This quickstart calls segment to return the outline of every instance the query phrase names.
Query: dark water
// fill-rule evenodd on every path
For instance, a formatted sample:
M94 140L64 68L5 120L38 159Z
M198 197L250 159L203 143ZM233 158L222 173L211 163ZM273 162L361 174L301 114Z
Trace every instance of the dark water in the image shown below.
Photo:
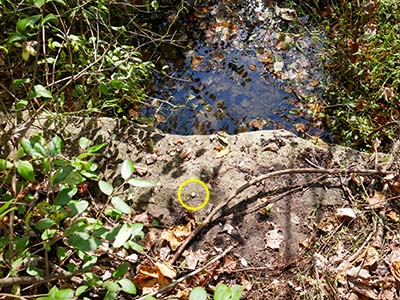
M170 77L160 82L157 92L157 98L167 101L172 105L163 103L157 114L164 116L157 126L164 131L179 134L210 134L220 130L231 134L246 131L283 128L299 134L307 133L312 135L327 136L323 129L315 125L302 99L298 95L306 95L310 97L321 97L317 88L311 88L310 81L322 81L321 67L317 64L316 55L320 46L306 30L306 26L298 26L299 19L296 18L296 28L289 28L291 24L275 15L277 9L260 5L255 7L238 8L237 11L226 12L221 16L218 4L209 11L206 27L204 25L202 38L197 40L193 49L182 54L179 66L175 66L169 74ZM281 66L274 64L281 61Z

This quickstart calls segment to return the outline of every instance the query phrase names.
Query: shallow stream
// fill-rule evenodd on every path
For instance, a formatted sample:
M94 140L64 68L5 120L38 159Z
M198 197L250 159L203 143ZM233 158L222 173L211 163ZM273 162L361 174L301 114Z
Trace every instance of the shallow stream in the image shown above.
M300 14L296 7L288 8L272 5L268 6L262 1L247 0L235 3L219 3L195 12L193 16L196 28L189 29L197 36L193 49L187 51L171 65L167 79L163 80L157 89L157 98L165 101L158 112L159 127L166 132L181 134L208 134L222 130L228 133L235 133L254 130L283 128L301 135L306 134L325 138L329 137L317 117L322 101L322 91L324 83L324 74L321 60L322 46L320 39L323 35L320 30L311 24L309 16Z

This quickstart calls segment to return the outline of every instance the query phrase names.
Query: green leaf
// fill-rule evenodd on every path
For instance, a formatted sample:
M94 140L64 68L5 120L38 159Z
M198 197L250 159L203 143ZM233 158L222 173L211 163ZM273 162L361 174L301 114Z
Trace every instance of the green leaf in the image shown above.
M231 296L231 291L229 287L224 284L219 284L216 289L214 295L214 299L217 300L230 300Z
M132 212L132 208L127 204L126 203L124 200L119 197L113 197L111 200L111 202L116 209L121 212L126 214L130 214Z
M48 218L45 218L41 219L36 223L35 228L40 231L42 231L51 227L56 224L54 220Z
M157 299L151 296L147 296L143 299L146 300L157 300Z
M13 80L13 84L15 88L19 87L19 86L30 82L30 79L28 78L20 78L22 79L17 79Z
M8 38L6 42L8 44L10 44L14 42L27 40L29 36L27 33L15 33L8 37Z
M130 227L126 224L125 224L123 225L122 225L117 234L114 241L113 246L114 248L118 248L124 245L124 243L128 241L131 237L132 235L132 231Z
M116 292L120 290L121 289L119 285L116 282L112 281L105 281L103 284L104 288L111 292Z
M23 99L19 100L18 100L15 105L16 109L18 110L23 109L27 106L29 102L27 100Z
M92 144L92 141L89 139L85 137L81 137L79 140L79 147L83 150L84 150Z
M41 269L37 267L30 265L29 264L26 270L26 271L30 276L35 277L39 277L44 275L44 273L43 269Z
M62 139L58 136L54 136L49 143L48 146L47 145L49 155L53 157L60 154L62 150L63 144Z
M191 292L189 296L189 300L207 300L207 294L206 290L202 287L195 287Z
M98 239L94 238L92 238L86 233L81 232L73 235L69 238L69 241L75 249L80 250L84 252L93 251L97 249L97 248L101 243Z
M106 146L108 145L108 143L105 143L101 144L95 145L87 149L87 152L90 153L96 153Z
M37 23L39 22L42 16L42 15L38 14L40 15L35 15L22 19L18 20L16 27L16 31L19 33L25 33L28 27L35 28Z
M101 180L98 183L98 185L100 189L104 194L108 195L108 196L112 194L113 190L113 186L109 183L105 181Z
M75 293L77 297L78 296L79 296L85 292L89 287L85 285L83 285L77 288Z
M34 4L37 8L41 8L46 2L46 0L36 0L34 3ZM47 2L49 2L48 0Z
M27 180L31 181L35 181L35 173L32 165L30 162L22 160L18 160L17 163L17 171L21 176Z
M57 257L60 261L64 260L67 256L67 248L59 246L58 246L56 251Z
M241 287L237 285L235 285L231 287L231 300L240 300L241 297L243 293L243 291Z
M138 243L134 241L130 240L126 242L127 249L131 249L137 251L137 252L142 254L144 253L144 249L143 246L142 246Z
M40 26L43 26L45 23L53 21L57 21L58 20L57 16L51 13L47 15L43 18L43 19L40 24Z
M67 178L68 175L72 172L74 168L72 166L68 165L67 165L56 171L56 173L51 176L50 181L52 184L56 185L60 183Z
M136 179L129 179L128 182L131 185L137 187L144 188L148 188L157 186L157 183L145 180L134 178Z
M128 272L129 268L129 264L127 262L123 262L112 274L115 279L121 278Z
M56 292L55 299L64 300L69 300L69 299L73 300L74 298L74 291L71 289L64 289Z
M2 159L0 159L0 170L3 171L9 169L11 169L13 166L14 165L10 162L6 160Z
M66 205L72 198L77 192L77 188L75 187L73 188L64 188L60 191L58 193L55 200L55 204L58 205Z
M71 200L67 207L69 208L71 212L71 216L76 216L84 212L88 208L89 204L89 202L85 200Z
M39 84L34 86L34 93L33 97L39 97L48 98L52 98L51 92L49 91L43 86Z
M134 165L132 161L130 160L126 160L122 163L121 170L121 175L124 180L127 180L133 174L134 170Z
M117 281L117 283L121 286L121 290L125 292L125 293L132 294L136 294L137 292L136 288L132 281L126 278L124 278Z

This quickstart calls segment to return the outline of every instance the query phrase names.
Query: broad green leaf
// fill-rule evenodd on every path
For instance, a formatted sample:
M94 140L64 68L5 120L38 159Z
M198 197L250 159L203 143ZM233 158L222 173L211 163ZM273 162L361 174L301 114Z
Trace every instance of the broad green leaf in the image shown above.
M146 300L157 300L157 299L151 296L147 296L143 299Z
M132 236L135 237L143 238L144 236L143 229L144 225L141 223L134 223L136 224L131 224L129 225L132 231Z
M28 78L20 78L22 79L17 79L13 80L13 84L15 88L20 86L21 85L25 84L30 82L30 79Z
M118 266L112 274L115 279L117 279L121 278L128 272L129 268L129 264L126 262L124 262Z
M98 185L100 189L104 194L108 195L108 196L112 194L113 190L113 186L109 183L105 181L101 180L98 183Z
M8 37L7 41L6 42L7 44L11 44L11 43L28 39L29 35L26 33L15 33Z
M14 240L14 247L16 251L18 251L25 250L26 248L29 244L29 238L28 236L24 236L22 237L16 237Z
M231 300L239 300L241 297L243 293L243 291L241 287L237 285L235 285L231 287Z
M30 103L27 100L23 99L19 100L15 103L15 106L17 110L23 109Z
M118 248L124 245L124 243L128 241L131 237L132 233L131 227L126 224L122 225L117 234L114 241L113 246L114 248Z
M111 200L111 202L116 209L121 212L126 214L130 214L132 212L132 208L127 204L126 203L124 200L119 197L113 197Z
M74 291L71 289L64 289L56 292L55 299L64 300L69 300L69 299L73 300L74 298Z
M189 296L189 300L207 300L207 294L206 290L202 287L195 287L191 292Z
M117 300L117 292L107 291L106 295L104 296L103 300Z
M18 20L16 27L16 31L19 33L23 33L26 32L28 27L35 28L36 25L40 20L42 16L43 15L35 15L22 19Z
M117 283L121 286L121 290L129 294L136 294L137 292L136 288L132 281L126 278L124 278L117 281Z
M64 205L68 204L68 203L77 192L77 188L75 187L73 188L64 188L60 191L58 193L55 200L55 204L58 205Z
M34 3L34 5L38 8L40 8L46 3L46 0L36 0ZM47 2L51 2L49 1L48 1Z
M92 144L92 141L89 139L85 137L81 137L79 140L79 147L84 150Z
M67 256L67 248L59 246L58 246L56 251L57 257L60 261L64 260Z
M31 181L35 181L35 173L32 165L30 162L22 160L18 160L17 163L17 171L21 176L27 180Z
M10 162L4 159L0 159L0 170L5 171L3 170L11 169L13 166L14 165Z
M46 231L45 229L41 235L41 237L43 241L49 240L59 231L55 229L46 229Z
M95 265L97 263L98 257L94 255L88 255L86 256L85 257L84 262L82 266L82 269L86 269L91 267Z
M58 20L57 16L51 13L47 15L42 19L42 20L40 24L42 27L45 23L53 21L57 21Z
M157 183L145 180L134 178L136 179L129 179L128 182L131 185L137 187L144 188L148 188L157 186Z
M74 170L72 170L65 179L65 183L69 184L70 186L74 186L85 181L85 178L80 175L78 171Z
M119 291L121 289L119 285L116 282L112 281L106 281L103 283L104 289L105 287L108 291L115 292Z
M231 296L231 291L229 287L224 284L219 284L216 289L214 295L214 299L217 300L230 300Z
M54 136L48 144L48 147L47 145L49 155L53 157L60 154L62 150L63 144L62 139L58 136Z
M34 86L34 93L33 97L39 97L48 98L52 98L51 92L49 91L43 86L39 84Z
M69 241L75 249L80 250L84 252L93 251L97 249L97 248L101 243L98 239L94 238L92 238L86 233L81 232L70 236Z
M88 208L89 204L89 202L85 200L74 200L70 201L67 207L69 208L71 212L71 216L76 216L84 212Z
M128 180L126 179L130 178L134 171L134 165L132 161L130 160L126 160L122 163L121 170L121 175L124 180Z
M126 248L134 250L138 252L139 253L144 253L144 249L143 246L142 246L138 243L132 240L130 240L126 242L126 246L127 246Z
M75 293L77 297L84 293L89 287L85 285L81 285L83 286L80 286L77 288Z
M51 227L56 224L54 220L48 218L45 218L41 219L36 223L35 228L40 231L42 231Z
M50 181L52 184L56 184L55 185L60 183L67 178L68 175L73 171L73 167L69 165L67 165L56 171L56 173L51 176Z

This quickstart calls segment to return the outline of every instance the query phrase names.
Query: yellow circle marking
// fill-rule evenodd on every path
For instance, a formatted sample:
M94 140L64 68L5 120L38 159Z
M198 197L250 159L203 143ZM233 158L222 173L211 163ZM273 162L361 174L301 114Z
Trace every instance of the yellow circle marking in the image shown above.
M178 198L179 202L185 209L195 211L203 208L204 207L205 207L209 200L209 190L206 184L202 181L198 179L194 178L186 180L182 183L181 183L178 189ZM183 187L187 185L188 183L192 183L193 182L200 184L204 189L206 194L205 200L198 206L194 207L193 207L186 204L182 199L181 195Z

